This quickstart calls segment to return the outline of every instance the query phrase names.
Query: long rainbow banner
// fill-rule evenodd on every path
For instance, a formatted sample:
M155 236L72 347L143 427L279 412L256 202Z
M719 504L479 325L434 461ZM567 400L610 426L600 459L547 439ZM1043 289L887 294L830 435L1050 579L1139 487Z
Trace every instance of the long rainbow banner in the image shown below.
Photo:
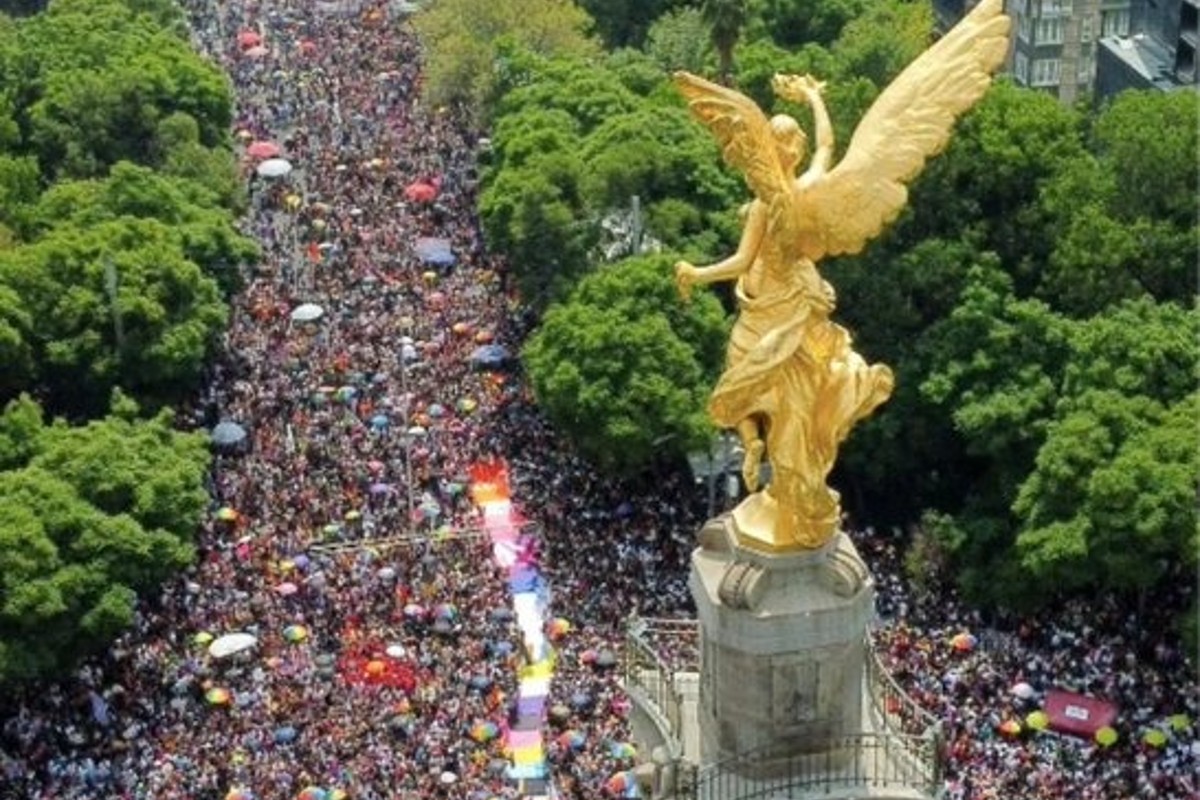
M471 467L471 497L483 514L483 528L490 538L494 557L498 565L507 572L515 616L522 635L527 662L520 670L515 723L505 732L505 743L512 761L507 776L517 783L523 796L531 800L553 800L554 794L549 775L542 732L550 683L554 673L555 655L545 635L550 599L549 586L538 571L535 545L529 536L521 533L520 520L512 505L506 465L502 462L483 462Z

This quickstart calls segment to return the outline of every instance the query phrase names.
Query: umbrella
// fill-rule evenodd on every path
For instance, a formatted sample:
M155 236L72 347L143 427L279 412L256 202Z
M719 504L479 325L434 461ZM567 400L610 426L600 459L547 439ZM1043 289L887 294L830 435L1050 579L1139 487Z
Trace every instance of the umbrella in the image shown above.
M1157 728L1153 728L1145 731L1142 736L1142 741L1149 746L1157 748L1165 745L1168 738L1167 734L1163 731Z
M223 688L216 687L209 689L206 693L205 698L208 703L212 705L224 705L229 703L231 698L229 691Z
M568 620L562 617L558 617L551 620L547 627L549 636L556 639L560 638L571 630L571 626Z
M973 649L977 643L977 639L971 634L967 632L962 632L952 637L950 644L956 651L963 652L967 652Z
M456 263L456 257L452 252L450 240L445 238L427 237L422 237L417 239L414 249L415 254L424 263L436 266L451 266Z
M283 635L286 640L293 643L299 643L304 641L308 636L308 630L302 625L294 624L286 627L283 631Z
M575 750L579 750L583 748L586 743L586 735L577 730L568 730L559 736L558 742L561 746Z
M260 58L270 53L270 50L265 46L260 44L246 49L243 51L243 55L249 58L255 59Z
M221 447L238 445L246 439L247 435L247 430L235 422L227 421L223 421L214 427L210 435L212 442Z
M260 163L256 170L258 175L268 178L284 177L291 172L293 167L289 161L279 158L271 158Z
M284 582L279 584L275 588L275 592L280 595L285 596L290 596L295 594L298 592L298 588L296 584L292 582Z
M366 674L373 677L381 676L386 670L386 665L381 661L377 659L373 659L366 664L365 669Z
M298 734L295 727L289 725L278 728L274 732L273 737L275 742L279 744L286 744L295 740Z
M1116 730L1110 726L1103 726L1096 731L1094 737L1095 741L1102 747L1108 747L1114 744L1118 739L1118 734Z
M193 642L198 645L203 646L211 643L214 639L214 635L206 631L201 631L194 635Z
M474 398L468 397L464 397L459 400L457 404L458 410L463 413L472 413L477 407L477 402Z
M396 570L392 567L382 567L377 574L381 580L390 581L396 578Z
M1011 692L1013 695L1021 699L1026 700L1030 699L1034 696L1035 691L1029 683L1025 682L1020 682L1012 687Z
M1020 723L1015 720L1009 719L1001 723L998 728L1001 733L1008 736L1017 736L1022 730Z
M481 691L488 689L492 684L492 679L484 675L475 675L470 678L468 682L470 686L474 689Z
M216 513L216 518L221 521L226 522L235 522L238 518L238 514L232 507L221 507Z
M613 742L610 747L610 752L612 757L618 759L631 759L636 757L636 749L632 743L621 743Z
M254 795L247 789L239 787L230 790L225 796L225 800L254 800Z
M636 785L632 771L620 771L611 776L605 785L608 790L616 794L623 794L630 790L630 787Z
M1045 711L1038 710L1028 714L1025 721L1026 727L1036 731L1042 731L1049 725L1049 718Z
M260 45L262 42L262 36L254 30L241 30L237 36L237 42L239 46L244 49Z
M408 185L404 191L404 195L407 200L411 202L430 202L436 198L438 194L438 188L427 182L418 181Z
M581 652L579 656L580 662L587 665L591 665L595 663L598 657L597 651L589 648Z
M427 432L425 428L421 426L414 426L409 428L407 432L408 436L418 437L425 436Z
M1183 713L1176 713L1167 718L1172 730L1179 732L1186 730L1190 724L1190 720L1187 714Z
M297 796L297 800L329 800L327 791L319 787L309 786L301 791Z
M493 344L487 344L475 349L472 353L469 360L473 365L484 368L497 368L502 366L509 360L509 354L506 348L501 345Z
M292 321L299 322L310 322L321 318L325 314L324 310L321 306L311 303L305 303L292 310L290 317Z
M389 493L394 488L388 483L378 482L376 483L372 483L369 487L369 492L374 495L379 495Z
M443 417L446 412L445 408L440 404L432 403L427 410L428 415L433 418L436 419Z
M571 707L577 709L585 709L591 707L594 703L594 699L591 694L583 691L577 691L570 696L569 701Z
M248 633L239 632L224 635L211 642L208 649L209 654L215 658L223 658L246 650L254 646L257 642L257 638Z
M410 618L417 618L422 617L425 613L425 609L420 605L413 603L408 603L403 610L404 615Z
M383 414L375 414L370 420L371 427L377 430L381 430L386 428L389 426L390 422L389 418Z
M495 723L490 721L486 721L475 724L470 731L470 738L480 743L484 743L492 740L499 734L499 728Z
M246 153L254 158L269 159L279 156L281 152L281 147L276 143L271 141L262 140L251 143L246 149Z
M595 663L599 667L612 667L616 665L618 660L616 654L611 650L605 649L598 652Z
M397 659L403 658L406 654L405 648L402 645L394 644L388 647L385 652L389 657Z

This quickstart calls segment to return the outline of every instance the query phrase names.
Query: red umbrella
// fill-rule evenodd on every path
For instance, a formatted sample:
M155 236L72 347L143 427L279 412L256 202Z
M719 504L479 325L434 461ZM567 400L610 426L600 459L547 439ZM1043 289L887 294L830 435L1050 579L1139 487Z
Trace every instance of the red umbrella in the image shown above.
M301 40L299 44L301 52L305 55L313 55L317 53L318 49L317 44L311 39L306 38Z
M262 37L258 32L251 30L241 30L237 36L237 44L243 49L254 47L262 44Z
M428 183L422 182L416 182L411 184L405 189L404 194L407 200L411 202L430 202L435 199L438 193L438 189L434 186Z
M281 153L281 148L277 143L269 141L261 140L251 143L247 148L246 153L254 158L267 159L278 157Z

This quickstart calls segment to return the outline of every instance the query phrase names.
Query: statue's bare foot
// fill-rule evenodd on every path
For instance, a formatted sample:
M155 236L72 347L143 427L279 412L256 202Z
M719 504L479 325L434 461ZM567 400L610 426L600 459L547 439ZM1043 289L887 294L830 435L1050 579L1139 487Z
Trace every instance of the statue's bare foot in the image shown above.
M760 468L762 459L765 452L765 444L761 439L755 438L748 443L746 447L742 470L742 476L748 492L753 493L758 489Z

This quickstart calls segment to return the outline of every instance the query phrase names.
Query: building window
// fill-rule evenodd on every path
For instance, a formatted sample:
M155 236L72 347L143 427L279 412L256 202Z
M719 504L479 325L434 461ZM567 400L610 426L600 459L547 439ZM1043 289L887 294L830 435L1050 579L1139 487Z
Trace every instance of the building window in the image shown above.
M1081 84L1089 84L1094 78L1094 62L1089 56L1082 56L1078 62L1077 82Z
M1028 57L1023 53L1018 51L1015 55L1014 64L1014 71L1017 81L1022 85L1029 85L1029 64Z
M1035 44L1040 45L1046 45L1061 44L1063 40L1064 19L1059 17L1044 17L1038 20L1037 36Z
M1060 60L1056 58L1048 59L1034 59L1032 63L1032 75L1031 86L1055 86L1059 85L1060 69Z
M1115 9L1101 11L1101 33L1103 37L1118 36L1127 36L1129 32L1130 14L1128 9Z
M1176 51L1176 59L1175 64L1177 77L1182 81L1186 83L1194 82L1196 75L1196 53L1194 48L1188 43L1180 41Z
M1042 0L1041 9L1041 17L1058 16L1070 16L1072 9L1072 0Z
M1094 21L1091 15L1085 15L1080 22L1080 42L1087 43L1092 40L1094 31Z
M1027 15L1021 15L1018 19L1018 36L1020 41L1028 43L1030 41L1032 26L1031 18Z

